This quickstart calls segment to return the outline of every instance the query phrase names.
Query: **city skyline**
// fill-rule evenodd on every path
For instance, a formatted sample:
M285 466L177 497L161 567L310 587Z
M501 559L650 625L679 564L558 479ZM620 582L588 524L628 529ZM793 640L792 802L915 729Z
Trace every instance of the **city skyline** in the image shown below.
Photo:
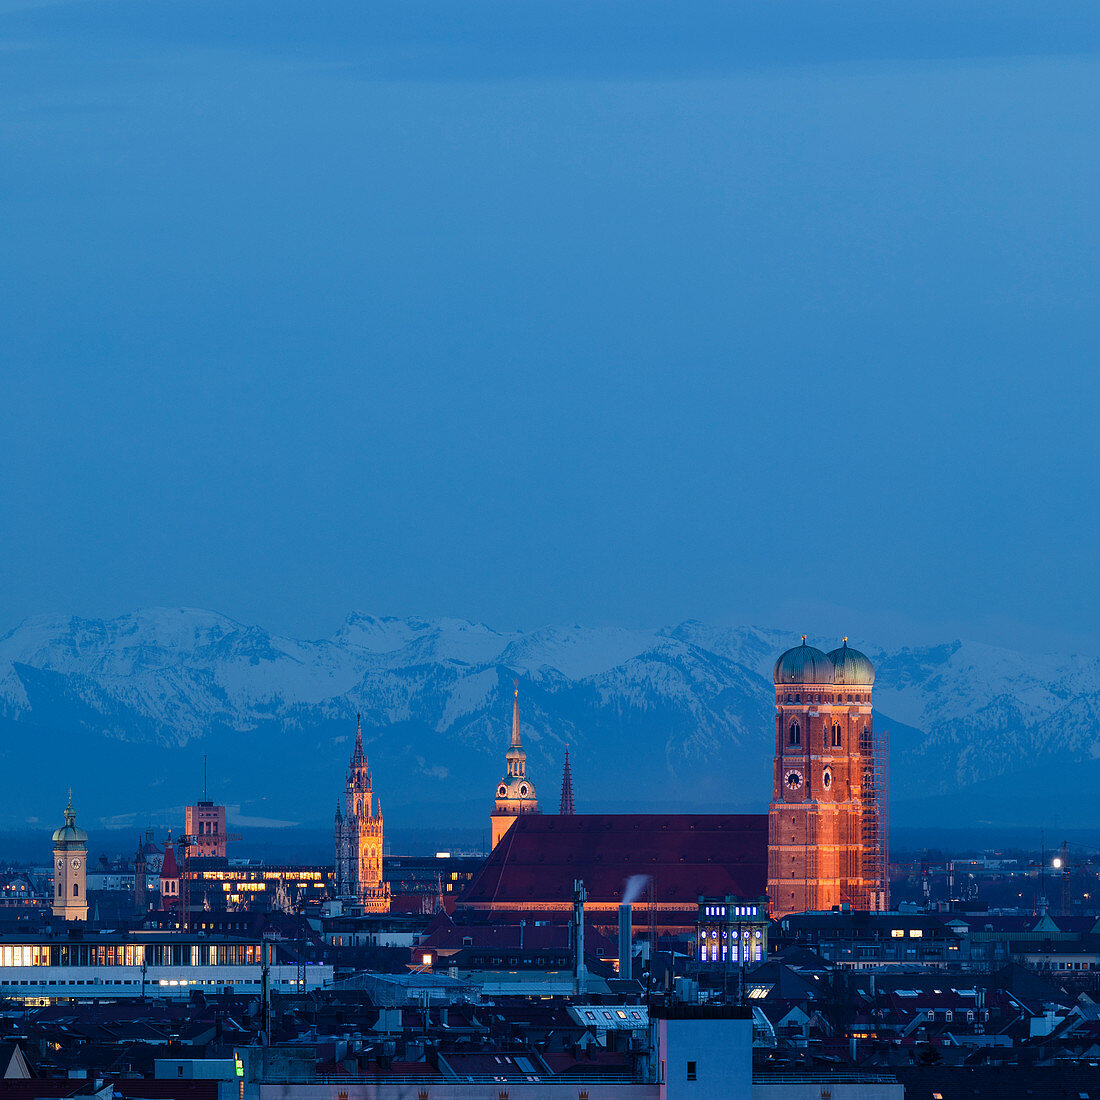
M0 355L0 1100L485 1100L790 1100L1095 1095L1100 1044L1100 832L1088 791L1100 785L1100 512L1094 507L1100 399L1100 7L1092 0L632 0L0 0Z

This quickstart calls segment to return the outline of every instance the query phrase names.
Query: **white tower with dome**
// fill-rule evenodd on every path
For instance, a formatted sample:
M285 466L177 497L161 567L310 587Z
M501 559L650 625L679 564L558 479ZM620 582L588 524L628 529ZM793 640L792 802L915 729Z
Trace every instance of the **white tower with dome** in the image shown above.
M70 789L68 804L64 813L65 824L53 833L54 865L54 880L53 917L68 921L86 921L88 910L86 890L88 834L75 824L75 813L72 803L72 793Z

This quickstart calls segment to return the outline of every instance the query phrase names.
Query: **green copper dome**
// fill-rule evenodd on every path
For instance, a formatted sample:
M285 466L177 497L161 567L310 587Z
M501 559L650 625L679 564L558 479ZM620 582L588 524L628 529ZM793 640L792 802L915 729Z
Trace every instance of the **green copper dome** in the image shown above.
M54 832L52 838L54 845L63 844L87 844L88 833L75 825L75 811L72 805L72 797L70 791L69 802L64 813L65 824Z
M875 674L871 661L862 653L854 649L849 648L845 639L842 647L830 652L828 657L835 667L834 683L839 686L850 686L869 687L873 685Z
M778 658L773 669L773 679L776 685L830 684L834 683L834 667L828 656L822 651L814 647L807 646L803 637L803 644L787 651Z

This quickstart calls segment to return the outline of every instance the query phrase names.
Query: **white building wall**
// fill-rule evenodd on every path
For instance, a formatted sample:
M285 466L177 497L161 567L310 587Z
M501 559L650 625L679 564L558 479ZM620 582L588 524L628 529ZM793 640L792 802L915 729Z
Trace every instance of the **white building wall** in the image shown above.
M820 1100L827 1093L831 1100L904 1100L904 1086L899 1083L880 1083L874 1082L842 1083L830 1082L824 1077L817 1080L754 1083L752 1091L752 1100Z
M754 1097L752 1077L752 1019L689 1019L657 1019L658 1048L657 1053L662 1100L750 1100ZM814 1100L821 1100L819 1092Z

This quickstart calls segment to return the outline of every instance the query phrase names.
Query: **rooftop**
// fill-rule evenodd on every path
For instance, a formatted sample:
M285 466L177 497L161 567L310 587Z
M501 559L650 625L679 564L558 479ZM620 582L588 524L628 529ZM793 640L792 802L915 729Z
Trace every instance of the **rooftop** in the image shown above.
M700 896L760 897L766 890L767 856L767 815L665 815L661 814L593 815L533 815L519 816L458 900L458 906L511 907L533 902L571 905L575 879L584 880L589 906L619 905L628 880L641 875L654 885L659 904L690 909L694 920ZM649 900L648 888L639 900L640 906Z

